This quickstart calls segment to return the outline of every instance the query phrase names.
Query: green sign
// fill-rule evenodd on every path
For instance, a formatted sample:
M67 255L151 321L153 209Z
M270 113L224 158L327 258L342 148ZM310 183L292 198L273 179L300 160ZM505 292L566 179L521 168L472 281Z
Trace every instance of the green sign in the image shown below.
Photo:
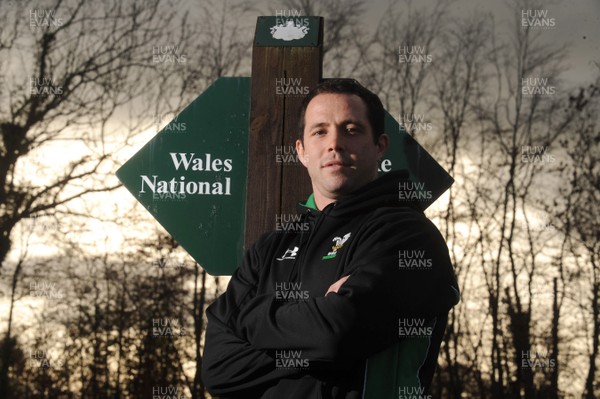
M118 178L133 195L191 256L209 273L215 275L231 274L242 260L247 169L248 125L250 102L250 78L220 78L195 100L117 171Z
M386 153L379 164L379 171L380 175L390 171L404 169L408 171L412 183L400 185L398 189L399 201L415 201L420 204L423 210L427 208L453 184L454 180L413 137L409 135L391 115L386 111L384 126L385 131L389 137L389 145Z
M271 16L267 17L258 17L255 40L256 46L291 47L313 47L318 45L320 25L319 17L295 16Z

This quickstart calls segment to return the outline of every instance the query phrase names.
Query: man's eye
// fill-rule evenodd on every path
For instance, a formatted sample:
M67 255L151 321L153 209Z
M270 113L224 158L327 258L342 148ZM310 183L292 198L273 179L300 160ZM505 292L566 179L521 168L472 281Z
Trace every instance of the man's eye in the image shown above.
M318 131L314 131L313 134L314 135L318 136L324 134L324 131L322 130L316 130Z
M354 127L347 127L346 130L346 132L350 134L354 134L358 133L358 129Z

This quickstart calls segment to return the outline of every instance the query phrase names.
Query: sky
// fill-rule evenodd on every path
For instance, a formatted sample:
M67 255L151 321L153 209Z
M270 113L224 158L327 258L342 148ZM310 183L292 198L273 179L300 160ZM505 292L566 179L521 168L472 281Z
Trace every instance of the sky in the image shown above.
M548 18L556 18L555 28L544 30L543 40L548 43L566 44L570 54L570 70L562 77L571 83L584 83L600 69L600 1L594 0L568 0L554 1L541 1L539 9L548 10ZM491 13L497 21L498 30L502 31L512 24L512 13L510 9L511 2L507 0L455 0L449 9L454 18L470 14L475 10L484 13ZM365 24L369 26L376 26L378 20L384 13L390 2L384 0L373 0L367 2ZM433 0L421 0L412 2L416 6L422 7L432 6L437 2ZM280 2L270 2L270 8L275 9Z
M563 76L568 86L584 84L599 72L600 64L600 2L596 0L571 0L559 2L542 2L540 8L547 11L547 17L555 19L555 27L544 30L541 39L549 43L564 44L569 51L568 68ZM508 1L499 1L455 0L450 8L451 18L457 18L470 14L475 10L484 13L492 13L497 21L497 30L504 31L512 26L512 17ZM45 159L54 158L52 165L47 165L47 177L57 173L68 163L68 153L79 153L84 148L78 143L73 143L66 149L64 143L58 143L46 147L30 159L23 159L25 166L34 160L38 163ZM369 27L377 27L378 20L385 12L389 2L385 0L377 0L367 2L364 24ZM125 148L117 156L123 162L129 158L157 132L157 126L152 123L152 127L138 136L133 145ZM290 9L279 1L262 0L254 3L258 11L255 15L275 14L275 10ZM127 203L130 207L135 201L124 188L112 193L112 198L119 203ZM421 0L413 4L420 6L432 6L436 3L431 0ZM44 185L44 175L28 176L38 184ZM51 247L41 245L39 254L48 254ZM101 201L103 206L114 207L104 197ZM62 146L65 157L56 157ZM118 247L119 243L115 242L111 247ZM162 121L161 125L165 125L168 121ZM255 21L248 21L252 26Z

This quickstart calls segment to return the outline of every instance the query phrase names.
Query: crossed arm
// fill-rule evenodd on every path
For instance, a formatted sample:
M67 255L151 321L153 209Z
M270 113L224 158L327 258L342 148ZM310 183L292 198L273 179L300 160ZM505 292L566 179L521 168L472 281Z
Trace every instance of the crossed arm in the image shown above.
M203 378L206 386L212 394L225 394L250 389L273 380L277 380L306 372L295 369L279 369L275 367L275 359L265 350L260 350L253 346L245 339L238 337L237 333L215 314L214 310L210 308L206 312L209 320L206 336L203 363ZM347 280L349 276L345 276L330 286L326 294L337 293L342 284Z

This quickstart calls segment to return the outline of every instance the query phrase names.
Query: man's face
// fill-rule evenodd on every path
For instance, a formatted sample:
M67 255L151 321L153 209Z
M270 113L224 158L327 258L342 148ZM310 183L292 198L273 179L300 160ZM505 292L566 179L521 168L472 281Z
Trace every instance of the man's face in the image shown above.
M373 180L377 177L377 162L383 155L387 147L387 136L383 134L375 144L372 128L367 117L367 109L362 99L354 94L343 94L326 93L315 96L309 103L305 113L305 126L303 134L303 142L298 140L295 145L301 161L308 171L316 197L321 197L327 200L336 200L354 191Z

